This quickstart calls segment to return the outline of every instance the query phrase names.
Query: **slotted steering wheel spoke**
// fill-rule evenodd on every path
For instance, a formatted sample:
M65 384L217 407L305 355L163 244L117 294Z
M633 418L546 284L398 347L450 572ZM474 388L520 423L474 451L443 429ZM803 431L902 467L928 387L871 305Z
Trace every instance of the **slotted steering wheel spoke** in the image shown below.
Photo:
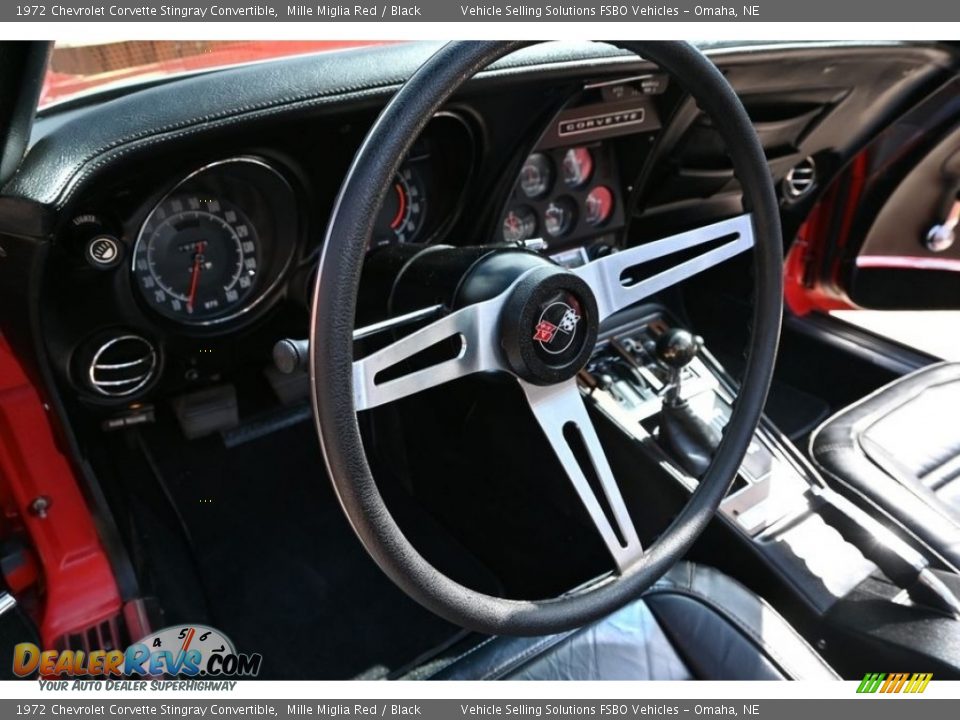
M354 404L357 411L379 406L473 373L503 369L497 351L496 329L503 298L499 297L463 308L432 323L353 363Z
M592 289L596 297L600 320L637 302L752 248L755 242L750 214L743 214L736 217L641 245L601 258L574 270ZM641 275L645 263L665 258L713 242L713 247L693 257L678 262L670 267L638 280L633 279L634 271Z
M578 495L621 573L643 556L643 549L619 488L581 396L575 378L557 385L541 386L519 381L531 408L553 450L564 468Z

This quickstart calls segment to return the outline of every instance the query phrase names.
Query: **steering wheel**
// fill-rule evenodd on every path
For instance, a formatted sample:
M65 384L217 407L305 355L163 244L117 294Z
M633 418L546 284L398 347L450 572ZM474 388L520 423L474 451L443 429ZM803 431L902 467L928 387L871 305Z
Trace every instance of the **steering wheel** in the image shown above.
M528 252L497 256L499 285L474 293L444 316L365 357L354 359L353 332L360 274L378 210L405 155L434 113L474 74L501 57L526 45L518 42L458 42L445 45L412 76L382 111L355 157L336 202L328 227L316 281L311 319L310 362L313 407L323 455L338 499L360 541L382 570L408 595L450 622L485 633L527 635L555 633L578 627L608 614L639 596L677 562L708 524L735 477L760 420L773 370L782 313L782 242L777 203L762 147L738 97L718 69L695 48L682 42L627 41L612 43L653 61L683 85L722 134L743 190L745 214L608 255L571 270ZM510 374L518 381L533 412L612 557L617 570L607 580L557 598L527 601L496 597L471 590L433 568L408 541L389 512L370 472L356 413L470 374L493 371ZM713 461L682 511L651 546L643 548L577 386L576 376L593 352L600 323L615 313L728 258L752 248L755 277L752 331L742 385ZM406 360L452 338L460 351L429 366L403 374ZM636 281L638 266L683 252L686 259ZM580 464L584 449L607 502L604 508ZM579 435L579 453L570 444Z

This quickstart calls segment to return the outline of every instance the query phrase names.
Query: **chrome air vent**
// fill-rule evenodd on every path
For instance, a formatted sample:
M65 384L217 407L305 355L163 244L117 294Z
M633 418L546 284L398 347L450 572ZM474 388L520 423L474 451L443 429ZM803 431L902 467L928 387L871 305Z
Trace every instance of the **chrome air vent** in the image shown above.
M147 386L154 377L158 363L158 356L155 348L149 341L137 335L128 334L110 338L103 342L94 352L88 368L88 379L90 387L99 394L110 397L123 397L133 395Z
M812 157L807 157L788 171L783 182L784 193L788 199L795 200L802 198L816 186L817 175L815 162Z

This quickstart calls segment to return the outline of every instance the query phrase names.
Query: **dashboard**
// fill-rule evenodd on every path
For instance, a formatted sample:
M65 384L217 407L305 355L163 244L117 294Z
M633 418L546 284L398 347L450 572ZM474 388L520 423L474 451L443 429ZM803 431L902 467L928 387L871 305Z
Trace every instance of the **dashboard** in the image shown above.
M71 402L103 419L103 427L121 426L135 409L220 387L266 385L238 403L261 404L258 393L302 402L301 390L289 393L270 372L270 351L277 339L307 335L312 282L325 239L326 221L353 156L397 80L389 68L415 68L432 49L411 45L304 58L166 83L98 106L70 108L40 121L25 171L5 193L43 209L47 247L40 286L42 341L56 381ZM518 245L572 267L622 248L741 211L739 188L716 132L682 88L652 65L608 48L581 44L529 51L474 80L424 127L377 211L369 257L392 247ZM949 56L935 49L905 46L834 48L811 45L792 48L714 48L717 61L737 89L761 137L781 198L786 233L791 236L821 189L864 140L917 94L942 82L948 74ZM331 78L331 94L305 94L297 102L225 97L222 82L232 72L249 95L286 83L316 84L318 77ZM142 124L111 131L130 140L96 139L99 153L74 150L77 132L99 132L98 118L121 116ZM68 182L42 166L73 152L82 171ZM384 319L390 307L375 299L358 307L357 326ZM785 185L796 168L814 166L817 174L800 195ZM278 98L293 96L290 87L275 87ZM357 73L370 75L338 83L337 78ZM184 113L196 131L182 132ZM31 186L31 172L47 179Z

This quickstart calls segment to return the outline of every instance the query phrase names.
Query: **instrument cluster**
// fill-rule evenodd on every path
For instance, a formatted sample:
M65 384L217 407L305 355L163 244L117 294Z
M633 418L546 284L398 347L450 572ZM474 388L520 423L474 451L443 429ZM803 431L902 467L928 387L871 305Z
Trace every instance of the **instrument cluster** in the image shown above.
M549 253L583 242L623 225L623 213L618 172L608 146L601 141L588 145L578 145L538 150L529 155L523 164L500 225L501 240L511 243L523 243L535 239L541 239Z
M184 328L202 329L236 321L266 300L283 279L301 241L296 223L298 200L282 168L260 157L247 156L214 162L193 172L174 186L152 209L140 226L132 250L131 278L135 294L151 314ZM402 164L377 216L370 250L397 243L425 243L443 233L456 216L473 164L471 128L457 115L441 114L435 117Z

